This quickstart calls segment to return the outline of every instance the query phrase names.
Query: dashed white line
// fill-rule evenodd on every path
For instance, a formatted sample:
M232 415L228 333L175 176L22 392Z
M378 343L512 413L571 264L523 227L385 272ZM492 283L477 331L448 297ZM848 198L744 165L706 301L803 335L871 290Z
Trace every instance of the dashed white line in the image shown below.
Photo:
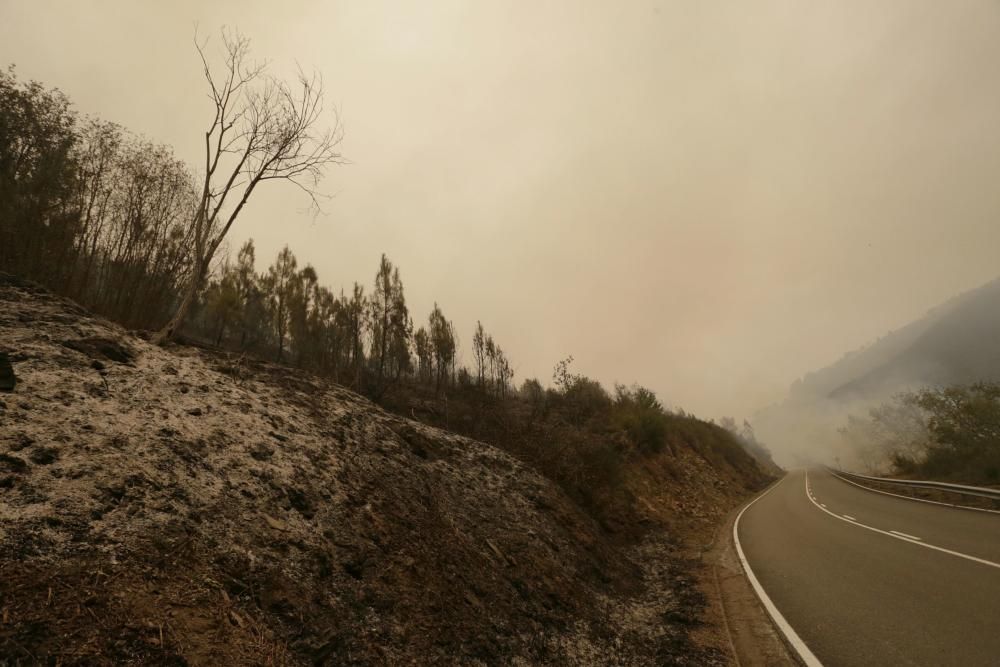
M914 536L899 531L891 530L889 532L896 535L912 540L921 541L921 538Z
M858 521L855 518L849 515L844 514L843 517L844 518L850 521L854 522Z
M835 518L849 523L852 525L867 529L905 542L937 551L975 562L992 567L1000 569L1000 563L995 562L980 558L913 539L861 523L851 518L847 518L847 515L841 516L821 506L812 500L810 488L808 471L806 471L805 479L807 495L817 508Z
M783 478L757 497L743 508L738 514L734 522L733 531L733 536L738 556L748 579L765 608L775 624L806 667L823 667L821 663L787 621L764 590L754 573L746 557L741 545L738 534L739 522L745 512L756 502L779 485L785 478Z

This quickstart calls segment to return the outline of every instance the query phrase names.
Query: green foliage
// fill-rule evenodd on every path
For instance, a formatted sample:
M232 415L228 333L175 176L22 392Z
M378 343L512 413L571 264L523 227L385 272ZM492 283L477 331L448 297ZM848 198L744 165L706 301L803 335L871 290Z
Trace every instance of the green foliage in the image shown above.
M204 296L205 306L214 316L218 323L218 327L215 339L216 345L220 344L230 323L240 316L241 305L234 274L228 267L224 267L222 278L218 281L213 281L208 287Z
M417 377L420 382L427 384L431 383L433 375L432 371L433 367L433 351L429 335L424 327L420 327L414 335L414 347L417 360Z
M614 420L624 431L631 442L642 452L657 453L664 449L667 430L667 416L665 410L653 391L641 386L635 385L631 387L616 384L614 404Z
M540 382L536 379L531 378L524 381L519 391L519 396L531 406L532 414L535 415L540 414L544 409L546 401L546 393Z
M40 278L50 271L63 269L55 261L70 249L77 211L73 195L80 177L80 166L75 158L75 151L80 139L76 116L71 110L69 100L59 90L47 90L36 82L23 83L18 81L12 68L0 74L0 264L22 274Z
M509 360L503 350L485 330L479 320L473 335L473 353L478 386L487 393L502 398L507 395L514 372Z
M435 389L439 392L453 373L456 360L457 344L454 328L451 322L446 319L436 301L428 319L428 329L433 361L435 384Z
M757 439L753 428L748 421L744 420L742 427L738 426L736 420L731 417L722 417L719 426L732 435L741 446L757 460L773 471L778 468L773 461L771 453L767 447Z
M967 480L980 483L998 483L1000 474L1000 384L977 383L969 386L957 385L935 390L925 389L909 398L927 414L927 428L932 436L926 457L918 469L928 475Z
M871 409L866 418L849 415L846 425L840 429L840 434L850 445L856 457L868 472L877 473L889 464L898 472L909 471L925 458L932 437L927 428L925 411L916 403L916 394L900 394L890 401Z
M570 367L574 360L571 355L555 363L553 371L553 382L557 389L565 393L574 383L579 378L570 371Z
M277 361L283 361L287 334L290 322L293 303L296 297L296 292L300 289L296 258L287 245L279 253L275 261L269 268L262 282L264 292L268 298L268 308L277 344Z
M572 421L579 423L601 416L605 416L611 408L612 400L608 393L598 381L579 374L574 374L569 370L574 358L570 356L556 363L552 377L556 388L556 393L552 396Z
M412 387L417 394L387 403L389 408L500 447L513 454L558 485L597 520L608 527L636 526L632 474L655 467L674 468L676 457L686 450L715 466L732 468L734 473L756 485L763 484L769 477L732 434L717 426L689 416L667 412L652 390L641 387L616 387L613 399L597 381L570 371L571 358L557 365L557 387L545 389L537 379L525 379L518 392L501 401L484 401L475 373L460 373L460 381L450 388L445 403L430 396L420 401L422 385Z
M369 301L371 329L371 353L373 382L372 393L376 398L382 396L389 387L397 382L404 373L408 374L412 369L410 348L413 326L406 304L404 291L398 268L383 254L375 280L375 288Z
M687 446L714 467L719 468L728 467L748 475L756 475L761 480L765 479L767 474L734 434L719 425L701 420L687 413L667 413L668 441L672 441L674 446Z
M169 148L136 138L115 124L94 120L80 120L71 109L70 102L59 90L48 90L36 82L19 82L12 69L0 73L0 267L41 283L131 327L160 324L172 310L178 289L190 273L190 234L181 222L190 216L195 198L191 175Z
M924 476L934 479L962 481L969 483L994 484L1000 482L1000 385L992 383L978 383L970 385L956 385L940 388L930 388L898 395L891 401L872 410L866 419L851 417L841 433L856 446L863 461L874 463L873 468L886 462L898 474Z

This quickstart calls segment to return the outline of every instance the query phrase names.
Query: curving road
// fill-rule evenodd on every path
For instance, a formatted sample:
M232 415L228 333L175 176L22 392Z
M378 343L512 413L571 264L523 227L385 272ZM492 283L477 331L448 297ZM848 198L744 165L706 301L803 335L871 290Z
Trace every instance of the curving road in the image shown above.
M778 626L784 625L810 664L839 665L1000 665L1000 514L966 510L913 501L861 489L822 470L793 471L745 509L735 525L738 543L754 577L779 613Z

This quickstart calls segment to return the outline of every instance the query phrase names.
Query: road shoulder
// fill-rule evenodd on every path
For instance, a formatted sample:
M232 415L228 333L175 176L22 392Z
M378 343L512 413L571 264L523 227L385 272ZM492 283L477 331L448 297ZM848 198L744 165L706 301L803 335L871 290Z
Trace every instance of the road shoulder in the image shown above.
M718 528L713 541L703 553L702 559L704 566L701 571L702 589L708 601L706 612L709 616L703 636L695 638L716 645L720 640L710 628L719 628L724 635L721 639L731 653L733 664L743 667L755 666L794 665L799 664L789 651L757 597L741 566L733 540L733 523L745 503L730 512Z

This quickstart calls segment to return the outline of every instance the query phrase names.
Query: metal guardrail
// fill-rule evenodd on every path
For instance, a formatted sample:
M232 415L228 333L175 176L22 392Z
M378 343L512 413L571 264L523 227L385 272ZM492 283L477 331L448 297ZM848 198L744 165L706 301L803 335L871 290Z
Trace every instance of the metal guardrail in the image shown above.
M910 480L876 477L858 474L825 466L828 471L834 474L867 481L907 487L931 489L995 500L1000 500L1000 490L983 487L961 485L941 482L918 480Z

